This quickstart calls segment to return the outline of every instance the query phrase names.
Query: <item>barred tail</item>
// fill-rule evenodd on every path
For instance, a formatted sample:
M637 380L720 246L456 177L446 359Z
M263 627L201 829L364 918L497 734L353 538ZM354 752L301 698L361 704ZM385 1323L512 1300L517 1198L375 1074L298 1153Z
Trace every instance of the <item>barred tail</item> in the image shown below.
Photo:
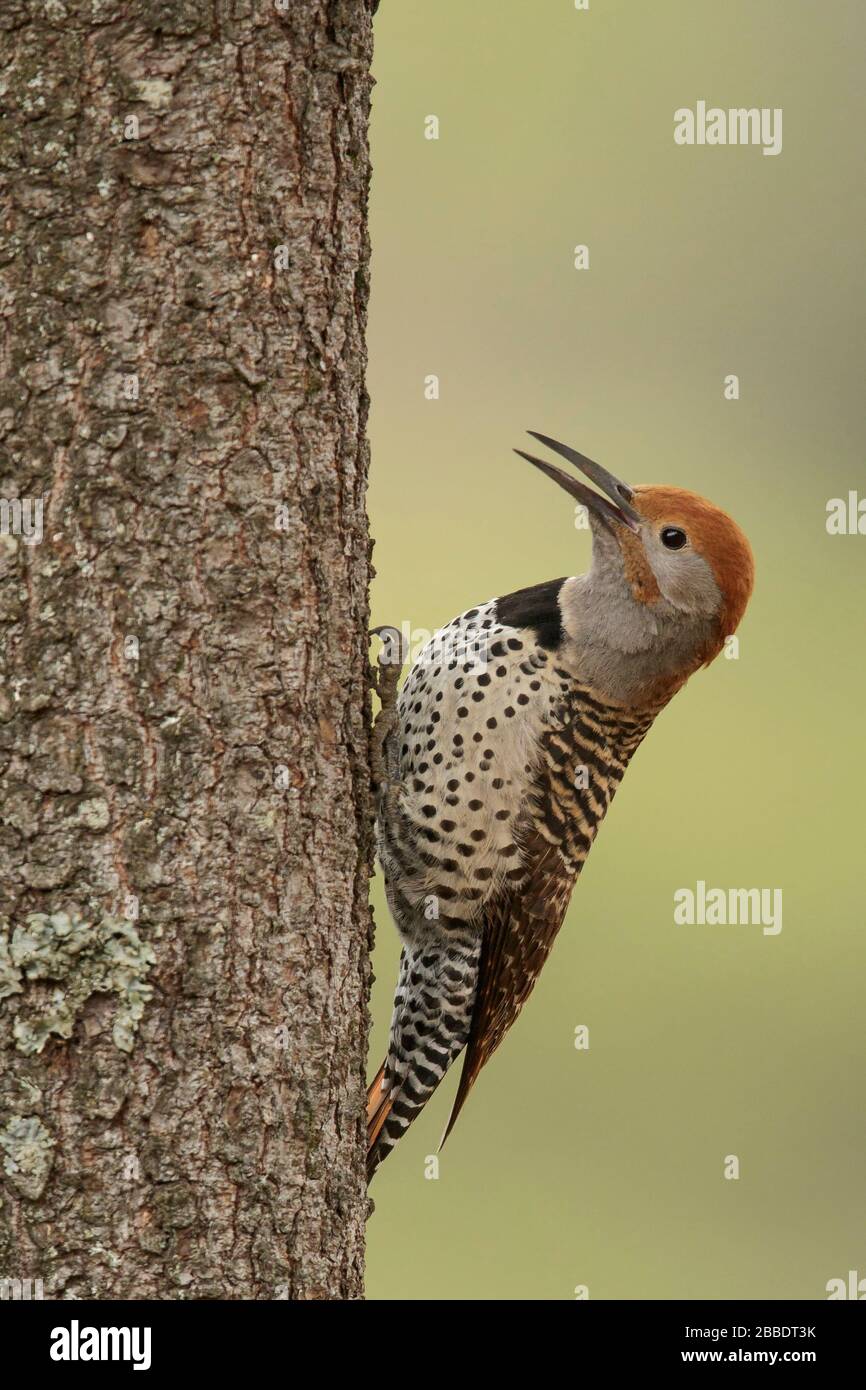
M367 1161L369 1179L431 1096L468 1039L477 980L480 941L477 933L466 930L434 943L428 942L403 950L387 1057L368 1090L367 1103L368 1146Z

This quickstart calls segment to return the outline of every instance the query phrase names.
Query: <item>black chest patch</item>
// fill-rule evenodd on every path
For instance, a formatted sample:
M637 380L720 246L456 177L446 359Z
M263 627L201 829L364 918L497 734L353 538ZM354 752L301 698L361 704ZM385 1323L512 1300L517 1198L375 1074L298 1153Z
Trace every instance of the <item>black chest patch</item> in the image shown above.
M562 641L563 631L558 596L566 578L562 577L520 590L496 600L495 615L499 623L517 628L529 628L533 630L540 646L552 650L557 648Z

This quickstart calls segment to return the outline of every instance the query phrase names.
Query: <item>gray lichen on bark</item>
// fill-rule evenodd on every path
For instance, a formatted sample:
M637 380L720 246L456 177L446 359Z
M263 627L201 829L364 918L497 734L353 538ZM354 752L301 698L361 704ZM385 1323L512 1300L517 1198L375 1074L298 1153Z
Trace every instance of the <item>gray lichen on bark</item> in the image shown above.
M54 1140L40 1120L35 1117L12 1116L0 1131L0 1149L4 1154L3 1170L9 1185L24 1198L34 1201L41 1197L50 1173Z
M0 396L0 497L45 497L45 537L37 546L7 535L0 546L0 908L9 922L0 949L0 1277L42 1278L48 1297L359 1298L365 1213L362 1120L369 972L369 834L365 334L368 276L366 215L372 6L365 0L295 0L284 14L269 1L59 0L46 6L7 0L0 14L0 167L8 192L0 226L3 332Z
M26 1011L16 1013L12 1029L17 1049L23 1053L41 1052L50 1037L70 1038L83 1007L94 993L117 995L111 1033L115 1045L123 1051L131 1053L138 1024L154 991L145 979L156 958L153 949L142 940L133 924L108 916L96 925L62 911L50 914L31 912L9 937L8 929L0 934L0 996L24 993L24 981L44 981L48 986Z

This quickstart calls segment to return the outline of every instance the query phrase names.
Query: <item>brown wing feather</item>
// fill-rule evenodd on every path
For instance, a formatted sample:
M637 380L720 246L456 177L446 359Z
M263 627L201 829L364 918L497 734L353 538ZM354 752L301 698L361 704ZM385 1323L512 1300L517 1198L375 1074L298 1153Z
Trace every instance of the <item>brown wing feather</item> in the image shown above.
M470 1037L464 1057L460 1083L442 1143L446 1140L480 1071L507 1034L531 992L562 923L574 883L575 871L567 866L558 849L535 832L526 848L526 876L515 889L495 900L485 916L479 978Z
M664 701L625 718L622 709L607 706L595 690L574 686L564 699L543 740L544 756L535 786L524 810L518 840L522 849L522 876L491 904L484 917L480 969L469 1040L458 1090L443 1141L447 1138L480 1071L506 1035L533 988L562 923L576 878L628 763ZM590 782L576 780L576 771L586 772L591 767ZM556 671L566 683L568 673Z

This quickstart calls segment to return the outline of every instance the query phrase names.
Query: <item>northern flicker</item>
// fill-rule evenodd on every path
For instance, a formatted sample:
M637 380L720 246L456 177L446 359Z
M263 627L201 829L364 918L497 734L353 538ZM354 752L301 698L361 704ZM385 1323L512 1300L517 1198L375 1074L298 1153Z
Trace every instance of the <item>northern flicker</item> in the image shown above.
M368 1168L371 1175L424 1105L453 1061L467 1049L446 1137L480 1071L505 1036L533 988L562 922L574 885L625 769L656 717L693 672L715 659L743 616L753 586L753 557L746 536L726 513L696 494L671 486L627 486L593 461L544 435L531 434L581 471L599 490L531 454L516 451L586 508L593 540L589 572L544 583L471 607L433 636L410 670L390 719L378 797L377 842L388 902L403 944L387 1056L368 1090Z

